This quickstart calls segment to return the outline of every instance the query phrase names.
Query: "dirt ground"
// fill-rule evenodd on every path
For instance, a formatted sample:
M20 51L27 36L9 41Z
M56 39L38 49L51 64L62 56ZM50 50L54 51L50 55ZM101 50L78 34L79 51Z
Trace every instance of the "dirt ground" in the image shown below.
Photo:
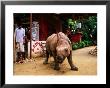
M65 61L60 65L60 69L61 70L57 71L53 69L54 65L53 61L53 57L50 57L49 62L49 64L45 65L43 64L44 58L40 57L38 58L34 58L30 61L26 61L26 63L19 64L17 63L14 64L14 75L50 75L48 76L53 75L97 75L97 56L93 56L87 53L90 51L90 50L95 48L95 46L90 46L92 47L88 47L81 49L75 50L72 52L72 56L74 64L78 67L79 70L78 71L74 71L70 70L70 67L66 58Z

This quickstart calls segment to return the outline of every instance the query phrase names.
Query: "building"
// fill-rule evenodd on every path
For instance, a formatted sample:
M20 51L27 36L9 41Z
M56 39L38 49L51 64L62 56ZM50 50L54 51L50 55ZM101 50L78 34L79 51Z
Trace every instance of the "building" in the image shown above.
M39 34L38 32L38 37L39 37L37 41L46 41L47 37L52 34L55 33L59 32L61 31L65 33L68 28L67 20L70 18L72 18L74 20L79 20L80 22L85 19L88 19L89 16L93 16L96 15L94 16L98 15L94 13L88 13L90 14L84 13L31 13L33 14L29 13L14 13L14 30L18 23L21 23L23 27L28 29L28 31L32 29L30 28L32 28L32 22L38 22L39 26L38 30ZM74 34L72 37L72 42L77 42L81 41L81 35L82 37L81 33L76 33L78 34ZM29 39L30 41L30 37L31 39L33 38L31 37L30 36L30 35L32 31L30 31L28 34ZM33 46L33 44L30 44L30 46L32 46L30 49L34 47Z

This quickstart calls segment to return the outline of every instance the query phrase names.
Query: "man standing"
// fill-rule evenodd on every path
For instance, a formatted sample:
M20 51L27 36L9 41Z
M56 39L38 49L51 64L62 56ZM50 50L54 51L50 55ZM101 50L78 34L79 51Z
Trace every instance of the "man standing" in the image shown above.
M21 25L17 25L19 26L15 29L15 34L16 42L16 46L18 50L17 53L17 62L21 61L20 62L22 63L23 62L23 58L25 58L24 55L24 48L25 34L25 29L23 29Z

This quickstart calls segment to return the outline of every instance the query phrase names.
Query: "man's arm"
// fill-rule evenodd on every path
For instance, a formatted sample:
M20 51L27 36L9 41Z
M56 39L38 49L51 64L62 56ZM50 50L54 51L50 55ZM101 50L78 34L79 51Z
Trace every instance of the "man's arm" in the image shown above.
M23 27L23 37L25 37L25 29Z
M23 43L25 43L25 29L23 27Z

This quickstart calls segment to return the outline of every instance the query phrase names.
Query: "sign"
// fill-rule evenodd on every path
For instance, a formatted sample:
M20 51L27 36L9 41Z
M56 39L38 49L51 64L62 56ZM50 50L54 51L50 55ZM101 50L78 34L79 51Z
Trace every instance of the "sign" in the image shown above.
M31 51L32 57L38 57L43 56L44 52L45 49L46 51L45 45L46 41L31 41L32 43L31 47ZM28 57L30 57L30 42L28 42Z

